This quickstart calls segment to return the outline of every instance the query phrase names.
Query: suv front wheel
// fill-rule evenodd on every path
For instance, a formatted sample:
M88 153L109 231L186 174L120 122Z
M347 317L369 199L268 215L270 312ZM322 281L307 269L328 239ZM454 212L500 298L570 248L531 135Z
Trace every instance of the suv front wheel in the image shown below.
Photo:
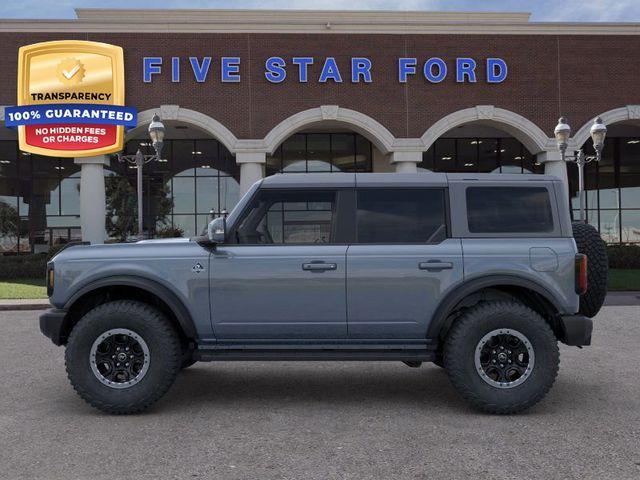
M497 301L481 303L467 310L451 327L444 345L444 366L455 389L476 408L490 413L505 414L520 412L534 405L544 397L554 383L559 368L559 352L556 337L544 318L523 304L513 301Z
M150 305L135 301L114 301L97 306L84 315L74 327L69 337L65 355L65 362L69 379L76 392L90 405L108 413L121 414L136 413L145 410L165 394L174 381L181 367L182 353L178 335L170 321L157 309Z

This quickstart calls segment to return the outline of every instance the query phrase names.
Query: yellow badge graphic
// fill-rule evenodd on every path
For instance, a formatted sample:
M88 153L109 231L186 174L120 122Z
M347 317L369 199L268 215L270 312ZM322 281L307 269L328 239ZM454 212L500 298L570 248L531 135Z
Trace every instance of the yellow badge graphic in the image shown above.
M27 152L58 157L84 157L112 153L123 149L124 127L136 127L137 115L135 109L124 106L125 89L123 51L121 47L97 42L69 40L38 43L22 47L19 51L18 78L18 106L5 108L6 126L18 128L20 149Z
M84 66L78 59L68 58L61 61L58 65L57 71L59 80L65 85L72 84L77 84L81 82L85 74Z

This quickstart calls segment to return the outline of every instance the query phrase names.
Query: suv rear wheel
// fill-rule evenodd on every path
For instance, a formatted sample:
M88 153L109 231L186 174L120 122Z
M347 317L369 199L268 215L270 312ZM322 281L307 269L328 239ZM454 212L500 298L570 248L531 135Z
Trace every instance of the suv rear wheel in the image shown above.
M124 300L106 303L95 307L82 317L70 334L65 354L66 369L70 382L79 395L90 405L108 413L127 414L140 412L148 408L166 393L178 374L182 360L182 352L178 335L173 326L159 310L145 303Z
M554 383L559 368L559 351L553 331L540 315L519 302L511 301L483 302L469 309L454 323L446 339L444 349L444 365L455 389L476 408L490 413L505 414L520 412L534 405L544 397Z

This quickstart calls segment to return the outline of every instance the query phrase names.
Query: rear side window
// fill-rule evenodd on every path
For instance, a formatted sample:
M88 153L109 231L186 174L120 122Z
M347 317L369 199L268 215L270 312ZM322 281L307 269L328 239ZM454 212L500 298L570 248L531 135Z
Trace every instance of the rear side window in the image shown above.
M468 228L471 233L533 233L552 232L554 228L553 218L548 190L543 187L470 187L466 189L466 201L468 220Z
M446 236L445 194L443 189L362 189L357 191L357 237L358 243L436 243L442 241Z

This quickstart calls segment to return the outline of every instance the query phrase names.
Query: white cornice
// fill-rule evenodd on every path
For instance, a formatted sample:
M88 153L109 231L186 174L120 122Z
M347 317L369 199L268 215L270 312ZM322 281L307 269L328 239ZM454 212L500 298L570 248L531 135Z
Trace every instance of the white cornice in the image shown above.
M640 35L640 23L575 23L529 22L529 13L445 12L362 11L305 11L283 10L140 10L76 9L78 19L64 20L31 20L0 19L0 32L103 33L246 33L403 34L458 34L509 35Z

